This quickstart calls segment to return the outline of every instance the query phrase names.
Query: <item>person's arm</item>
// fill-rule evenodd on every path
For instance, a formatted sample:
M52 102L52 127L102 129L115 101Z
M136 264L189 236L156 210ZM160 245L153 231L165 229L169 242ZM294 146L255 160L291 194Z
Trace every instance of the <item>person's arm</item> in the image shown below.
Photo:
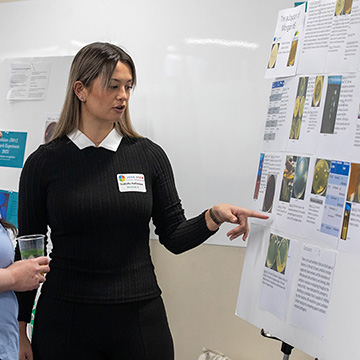
M227 222L233 224L239 224L231 230L226 234L231 241L242 235L245 242L249 232L248 218L251 217L262 219L268 219L268 216L255 211L236 206L229 204L217 204L210 209L206 211L205 216L206 224L209 229L213 231L219 228L223 222Z
M39 258L17 261L12 264L4 269L0 269L0 293L7 291L28 291L36 289L41 285L45 280L44 274L49 272L50 269L48 265L50 261L45 257L39 257Z
M44 274L49 272L49 260L45 257L37 257L39 258L17 261L4 269L0 269L0 293L6 291L10 290L22 292L37 289L45 280ZM31 345L26 332L27 323L23 321L19 321L19 329L20 349L19 360L33 360Z
M154 203L153 210L153 221L156 228L155 232L159 235L159 240L167 249L176 254L180 254L201 244L205 241L217 231L223 222L227 222L239 225L227 233L231 241L241 235L244 235L243 239L245 240L249 231L247 218L251 216L267 220L268 216L249 210L228 204L219 204L212 207L213 215L219 220L218 224L210 217L210 209L191 219L186 219L175 185L174 177L170 163L166 155L160 147L155 144L150 142L149 147L151 158L156 174L156 180L153 184Z
M31 344L29 339L27 335L27 323L23 321L19 321L19 360L33 360L33 356Z
M47 186L49 175L49 166L47 152L44 145L29 156L25 163L21 173L19 186L18 221L19 236L33 234L47 234L47 206L46 202ZM16 292L19 304L19 310L18 321L30 322L32 309L36 294L36 290L24 292ZM15 249L15 261L21 259L18 243ZM44 243L44 252L46 255L46 240Z

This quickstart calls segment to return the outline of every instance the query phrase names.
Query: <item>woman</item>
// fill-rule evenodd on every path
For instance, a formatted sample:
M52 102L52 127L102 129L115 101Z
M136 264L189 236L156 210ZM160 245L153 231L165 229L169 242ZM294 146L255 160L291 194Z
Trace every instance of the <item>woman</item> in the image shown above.
M10 239L7 228L15 232L15 228L12 224L0 219L0 360L13 360L18 359L19 343L17 313L18 315L18 305L14 291L26 291L36 289L46 280L42 274L49 272L48 260L45 256L34 259L19 261L13 263L14 253L13 245Z
M7 230L11 230L16 235L16 227L0 218L0 359L5 360L9 360L18 359L19 343L17 315L18 313L18 305L14 291L26 291L36 289L45 281L45 277L41 274L49 272L48 261L47 257L40 257L35 259L13 262L14 254L13 246ZM3 136L0 131L0 138Z
M224 221L238 225L227 234L231 239L248 234L247 216L268 218L255 212L226 204L220 204L192 219L186 220L175 186L172 170L168 158L160 147L148 139L142 137L133 130L129 116L129 101L131 89L136 85L135 66L130 56L118 47L107 43L93 43L80 50L73 60L64 106L52 141L39 147L27 160L21 176L19 195L19 233L45 233L50 226L53 246L51 268L38 303L32 345L26 337L25 327L30 318L33 294L19 294L20 312L20 359L32 359L32 351L35 360L78 359L98 359L173 360L173 343L149 251L149 223L152 218L161 243L172 252L180 253L197 246L213 235Z

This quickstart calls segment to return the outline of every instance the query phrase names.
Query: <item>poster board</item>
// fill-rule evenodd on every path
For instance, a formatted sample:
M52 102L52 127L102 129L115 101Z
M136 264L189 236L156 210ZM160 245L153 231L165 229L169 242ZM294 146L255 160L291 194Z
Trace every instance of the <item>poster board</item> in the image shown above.
M360 92L359 73L359 52L348 50L360 42L359 22L360 2L356 0L349 2L323 0L309 2L303 30L299 35L302 39L302 46L298 49L299 57L298 66L294 75L288 76L279 69L278 76L272 84L257 178L253 200L253 209L270 213L270 219L265 226L257 222L251 233L243 270L236 312L238 316L269 332L283 341L317 358L327 360L356 357L355 345L357 337L356 328L360 313L354 301L359 299L359 288L355 269L360 257L358 242L359 234L359 149L358 145ZM321 32L324 36L321 41L313 43L314 38ZM284 12L293 13L297 10L291 9ZM316 60L321 52L321 61Z

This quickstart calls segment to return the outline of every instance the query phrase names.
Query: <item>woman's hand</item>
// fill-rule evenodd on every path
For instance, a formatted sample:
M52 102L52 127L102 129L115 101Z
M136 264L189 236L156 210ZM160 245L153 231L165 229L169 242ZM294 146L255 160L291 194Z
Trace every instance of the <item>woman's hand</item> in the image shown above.
M228 232L227 235L231 241L242 235L244 241L246 240L249 232L248 217L252 217L262 219L268 219L268 216L255 211L236 206L229 204L217 204L205 213L206 224L211 231L217 230L222 223L227 222L234 224L238 224L238 226ZM209 213L211 209L212 214Z
M15 291L28 291L36 289L46 280L44 274L50 271L48 258L44 256L36 258L27 260L21 260L15 262L5 269L0 269L0 292L12 290Z
M19 321L19 345L20 349L19 354L19 360L33 360L33 355L30 341L27 335L26 331L27 323L25 322Z

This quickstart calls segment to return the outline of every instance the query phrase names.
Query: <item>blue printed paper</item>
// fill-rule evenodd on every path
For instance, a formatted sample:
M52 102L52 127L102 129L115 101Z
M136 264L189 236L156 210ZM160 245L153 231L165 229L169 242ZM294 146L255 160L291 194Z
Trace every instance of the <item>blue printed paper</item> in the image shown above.
M25 149L27 136L27 132L12 132L2 131L3 136L0 139L0 166L5 167L22 168L24 160Z
M7 221L11 223L17 227L18 219L17 215L18 209L18 193L16 192L8 191L4 190L0 190L0 218Z

